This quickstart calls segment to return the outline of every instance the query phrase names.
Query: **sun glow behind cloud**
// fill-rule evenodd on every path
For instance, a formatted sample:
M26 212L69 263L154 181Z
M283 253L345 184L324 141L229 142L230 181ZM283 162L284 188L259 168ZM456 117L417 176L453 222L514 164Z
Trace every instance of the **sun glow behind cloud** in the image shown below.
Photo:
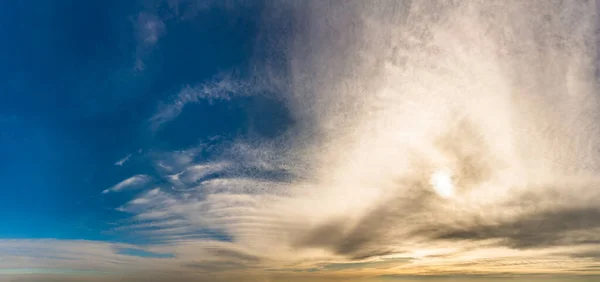
M446 198L450 197L454 195L454 186L451 173L448 169L442 169L433 173L430 180L430 183L435 191L442 197Z
M285 54L286 77L278 77L278 69L266 61L257 65L257 81L228 78L202 86L186 87L149 119L151 130L160 130L185 110L184 105L210 99L231 100L238 96L261 95L261 91L278 89L274 96L289 112L294 121L282 135L269 139L240 138L225 144L204 144L179 151L149 154L159 176L158 187L143 191L118 209L131 215L131 223L120 229L153 241L147 252L174 255L166 259L132 258L93 244L80 256L102 261L105 256L119 259L102 264L102 270L123 268L119 261L126 261L136 271L152 270L188 274L231 273L232 277L254 275L267 282L271 274L283 281L290 277L348 278L402 275L490 275L555 273L599 273L598 248L600 193L597 188L600 153L596 149L600 136L596 123L600 118L595 72L597 15L594 2L527 1L520 2L456 1L338 1L335 6L318 1L272 3L265 6L264 37L275 32L283 15L297 22L293 33L280 44L263 46L274 54ZM105 191L116 192L151 181L147 175L135 175ZM200 157L210 151L211 159Z

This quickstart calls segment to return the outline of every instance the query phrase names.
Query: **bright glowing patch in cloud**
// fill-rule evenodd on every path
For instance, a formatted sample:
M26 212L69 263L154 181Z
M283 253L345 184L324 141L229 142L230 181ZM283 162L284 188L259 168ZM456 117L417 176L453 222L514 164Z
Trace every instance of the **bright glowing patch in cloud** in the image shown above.
M447 169L442 169L434 172L431 176L430 183L437 194L444 198L448 198L454 195L455 190L452 178L451 172Z

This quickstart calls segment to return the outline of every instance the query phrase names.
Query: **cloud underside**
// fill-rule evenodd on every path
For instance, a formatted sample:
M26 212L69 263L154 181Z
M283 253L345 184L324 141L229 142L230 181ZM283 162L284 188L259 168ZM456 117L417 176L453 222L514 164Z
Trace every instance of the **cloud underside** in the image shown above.
M257 76L265 76L259 86L231 79L185 88L151 118L151 127L156 130L179 116L185 104L259 94L271 78L281 91L277 95L295 122L279 137L266 139L244 138L225 143L212 140L197 147L152 155L161 181L158 188L143 191L118 209L131 215L131 223L116 229L155 242L148 250L176 255L170 260L139 258L127 264L141 271L148 269L186 273L219 273L220 277L255 275L257 281L269 281L264 277L329 278L374 277L399 279L401 275L526 275L537 274L570 275L599 274L600 225L599 152L600 136L596 70L596 4L590 1L459 2L453 1L339 1L335 6L319 1L266 3L262 28L268 42L283 42L261 47L273 54L284 54L286 71L279 71L272 62L279 58L266 58ZM439 170L452 171L453 192L446 198L436 193L429 178ZM294 23L286 38L269 38L269 34L279 34L283 18ZM141 181L140 176L134 176L107 190L116 192ZM119 263L100 270L119 271Z

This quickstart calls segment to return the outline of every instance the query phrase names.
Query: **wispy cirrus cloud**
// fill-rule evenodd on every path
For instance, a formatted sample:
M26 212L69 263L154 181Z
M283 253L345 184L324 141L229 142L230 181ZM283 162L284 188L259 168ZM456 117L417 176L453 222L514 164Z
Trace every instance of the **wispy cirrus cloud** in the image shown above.
M156 44L158 43L160 38L166 34L167 30L163 19L154 13L144 11L139 13L133 20L134 29L136 34L135 35L138 42L136 49L136 59L134 69L138 71L143 71L146 67L144 63L144 58L147 54L151 53Z
M142 12L137 15L135 21L135 25L137 33L137 37L141 44L151 46L157 43L160 37L164 35L166 31L165 25L161 19L157 16L146 12Z
M149 120L151 128L155 130L159 129L162 125L177 118L187 104L203 101L210 103L216 100L228 100L232 97L239 96L250 96L255 94L261 90L259 85L249 83L248 81L239 80L227 75L222 75L214 78L210 81L200 84L194 86L186 85L173 97L171 101L160 104L157 111Z
M152 53L155 48L160 42L161 38L167 35L167 25L175 23L191 21L202 13L207 11L215 7L222 9L232 9L254 5L250 2L242 1L217 1L213 0L201 1L173 0L165 1L161 0L157 1L152 0L143 2L144 10L138 13L132 18L132 22L137 42L134 70L139 71L144 71L146 67L145 61L147 56Z
M132 155L133 154L127 154L126 156L116 162L115 163L116 166L121 166L126 162L129 160Z
M150 176L142 174L138 174L138 175L133 176L124 180L113 186L103 191L104 194L112 192L118 192L129 189L139 188L143 185L149 183L152 179Z

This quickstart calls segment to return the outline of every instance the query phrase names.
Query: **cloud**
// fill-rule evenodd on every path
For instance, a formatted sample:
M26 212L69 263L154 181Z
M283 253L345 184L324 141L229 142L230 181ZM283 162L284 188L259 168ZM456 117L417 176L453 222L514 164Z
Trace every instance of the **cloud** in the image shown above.
M596 11L592 2L501 2L491 5L485 1L454 2L340 1L333 5L318 1L265 3L261 24L264 52L275 57L259 58L256 77L281 76L252 82L234 77L217 78L197 86L186 86L154 114L149 123L155 130L177 117L187 104L258 93L265 89L286 89L272 92L294 120L282 134L267 140L242 136L235 140L176 151L150 154L157 171L157 188L139 193L118 209L132 216L118 231L153 242L144 251L174 254L175 259L158 263L150 258L122 257L95 245L104 256L97 265L112 271L133 267L137 270L179 274L187 278L218 278L225 280L287 281L317 279L350 281L354 278L401 277L476 275L559 275L598 274L598 216L600 152L595 149L600 140L596 69ZM441 170L452 172L453 194L440 197L430 183L431 176ZM150 180L139 174L116 185L105 192L124 190ZM29 257L18 264L39 267L45 264ZM381 269L373 269L377 262L389 260L395 262ZM274 81L282 82L285 86L260 86ZM97 262L81 258L80 264ZM88 255L71 254L77 259ZM54 248L41 253L53 254Z
M122 181L110 188L103 191L104 194L112 192L118 192L129 189L136 188L145 184L146 184L152 180L151 176L140 174L133 176Z
M600 209L596 208L584 208L582 209L555 210L530 214L525 214L520 218L513 219L507 222L489 223L484 222L474 226L467 226L462 229L455 230L451 227L444 227L439 237L440 239L463 240L501 239L506 244L512 247L521 249L532 248L540 248L549 246L564 245L573 245L600 244L600 236L596 235L600 228L600 224L596 220L600 214Z
M159 106L157 111L149 120L151 128L155 130L159 129L162 125L177 118L187 104L192 103L197 103L203 101L210 103L216 100L229 100L233 97L240 96L252 96L264 90L259 84L243 80L236 79L230 75L220 75L204 83L193 86L187 85L183 87L174 97L170 102L163 103Z
M127 155L121 159L116 162L115 163L116 166L121 166L126 162L128 161L132 154L129 154Z
M135 25L137 33L138 40L140 41L140 44L151 46L156 44L161 36L166 32L165 24L163 22L158 16L144 12L140 12L137 16L135 20Z
M145 56L151 52L161 37L165 35L167 31L164 21L157 15L153 13L144 11L139 13L133 20L133 23L135 31L135 36L137 41L136 54L136 59L134 69L140 71L144 70L146 67L143 61Z
M475 271L464 272L466 263L460 259L472 259L487 252L497 254L493 259L480 257L476 264L491 270L511 267L516 270L532 267L552 266L561 269L587 269L590 274L597 273L598 264L590 265L589 261L554 255L544 259L539 258L541 253L526 253L518 255L515 250L481 248L450 260L446 257L439 259L432 258L428 261L411 258L393 258L351 263L323 263L315 265L311 268L300 268L292 266L280 267L276 272L266 267L273 263L263 260L262 256L241 250L239 245L231 243L212 241L181 241L174 244L142 247L124 244L90 241L48 240L0 240L0 260L5 262L0 270L0 281L199 281L379 281L380 275L386 275L390 278L421 281L419 279L481 279L485 281L490 278L523 279L530 281L547 281L548 277L540 274L515 273L499 272L495 274L488 274ZM175 256L163 257L143 256L124 254L123 249L138 250L142 253L158 253L171 252ZM565 281L581 281L582 276L553 272L552 277L568 279ZM421 272L398 274L398 270L405 270L416 267ZM458 271L439 271L443 265L458 267Z
M561 269L553 267L568 256L553 257L564 250L585 254L598 246L597 227L593 219L597 217L599 152L593 148L599 139L595 71L594 11L584 3L505 3L489 6L481 0L458 4L445 1L413 2L380 1L376 4L350 0L330 6L314 1L266 6L263 20L264 52L274 56L258 59L257 82L224 75L196 86L187 86L160 107L149 122L154 130L178 117L187 104L269 92L289 111L294 121L280 136L267 140L241 137L231 142L153 155L163 182L168 184L137 196L121 208L133 216L129 231L165 244L188 240L220 240L235 245L273 268L292 265L304 270L339 264L349 266L398 257L407 259L392 271L414 274L479 271L493 273L515 272L523 273L567 271L586 264L582 259ZM454 193L441 198L431 186L430 177L440 170L451 171ZM253 266L258 262L229 259L217 263L223 271ZM294 30L281 38L269 37L286 27ZM335 271L348 273L360 270L342 268ZM203 269L192 261L191 268Z
M57 272L61 269L73 272L81 271L117 272L121 271L123 266L129 264L136 259L117 255L116 255L113 248L120 247L126 247L128 244L122 244L88 241L75 241L46 239L44 240L0 240L0 258L3 262L1 267L5 270L16 269L30 269L34 272L43 272L45 268L50 271ZM112 257L112 259L104 259L102 258Z
M226 170L226 169L231 166L226 163L216 163L212 164L198 164L190 166L186 168L182 171L168 176L171 183L176 186L186 186L188 187L192 185L200 182L213 174L221 172Z
M187 22L191 22L212 9L219 9L231 12L228 16L233 17L237 17L235 11L249 7L256 6L256 3L235 0L231 1L220 1L212 0L200 1L178 0L152 0L141 3L144 9L132 18L132 22L135 33L135 37L137 41L134 70L139 71L143 71L147 68L145 63L147 56L154 52L155 46L159 44L162 37L166 35L168 26L175 25Z

